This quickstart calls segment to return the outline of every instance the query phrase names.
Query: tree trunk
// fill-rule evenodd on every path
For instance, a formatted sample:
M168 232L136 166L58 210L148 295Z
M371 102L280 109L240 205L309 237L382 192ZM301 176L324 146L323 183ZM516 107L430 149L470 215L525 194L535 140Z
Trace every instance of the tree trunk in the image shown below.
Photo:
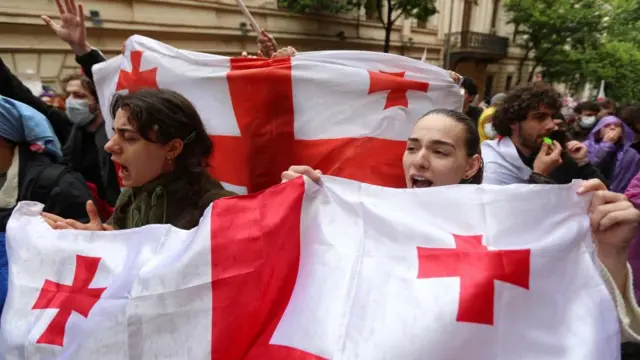
M387 24L385 27L385 36L383 52L385 53L389 53L390 47L390 39L392 31L392 24Z
M394 22L392 17L393 11L392 0L387 0L387 6L385 10L387 16L386 23L383 24L385 28L385 36L383 52L385 53L389 53L390 47L390 41L391 35L393 28Z
M540 63L538 60L531 69L528 76L528 82L531 83L533 79L535 72L535 70L539 67Z

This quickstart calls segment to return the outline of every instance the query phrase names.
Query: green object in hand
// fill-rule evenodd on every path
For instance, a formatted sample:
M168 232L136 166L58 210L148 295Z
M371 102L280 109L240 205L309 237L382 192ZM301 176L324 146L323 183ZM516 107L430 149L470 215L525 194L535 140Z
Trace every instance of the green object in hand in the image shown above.
M551 145L553 145L553 141L548 137L544 137L543 140L546 144Z

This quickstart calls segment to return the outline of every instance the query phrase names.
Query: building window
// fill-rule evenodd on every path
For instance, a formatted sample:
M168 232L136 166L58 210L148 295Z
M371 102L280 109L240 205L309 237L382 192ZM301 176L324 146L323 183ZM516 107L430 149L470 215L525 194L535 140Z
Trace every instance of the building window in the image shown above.
M376 6L376 1L374 0L366 0L365 5L365 16L367 20L373 20L378 18L378 14Z
M489 103L490 100L493 93L493 88L494 76L489 74L486 78L485 84L484 95L485 102Z
M427 23L426 21L422 21L418 20L417 23L417 27L422 29L426 29L427 27Z
M513 77L513 75L508 75L506 79L505 87L505 91L509 91L512 85Z

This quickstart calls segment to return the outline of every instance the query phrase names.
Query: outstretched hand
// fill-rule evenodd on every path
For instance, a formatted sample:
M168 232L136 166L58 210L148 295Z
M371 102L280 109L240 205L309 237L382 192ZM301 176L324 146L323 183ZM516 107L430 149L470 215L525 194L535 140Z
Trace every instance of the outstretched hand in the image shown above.
M86 210L90 221L86 224L84 224L72 219L65 219L54 214L43 212L41 216L52 228L57 230L70 229L93 231L110 231L115 229L112 226L102 223L98 211L93 202L90 199L86 204Z
M41 16L42 20L55 32L58 37L69 45L76 55L83 55L91 51L91 47L87 41L86 28L83 4L76 5L74 0L56 0L60 18L60 24L56 23L47 16Z

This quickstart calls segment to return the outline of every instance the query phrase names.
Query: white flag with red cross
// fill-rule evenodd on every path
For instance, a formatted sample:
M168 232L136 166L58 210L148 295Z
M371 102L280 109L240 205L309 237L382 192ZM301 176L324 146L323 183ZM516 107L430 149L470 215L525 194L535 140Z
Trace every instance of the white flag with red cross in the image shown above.
M9 291L0 329L0 351L5 359L120 359L313 360L323 359L548 360L613 360L620 355L619 328L615 308L594 261L587 208L590 199L576 195L577 184L545 186L519 185L505 187L461 185L415 190L384 188L326 176L321 187L301 177L258 194L220 199L213 203L197 228L187 232L164 224L113 232L54 231L39 217L40 205L21 202L8 223ZM544 198L544 206L530 207Z
M231 190L241 193L254 192L279 183L281 172L293 165L309 165L329 174L379 185L405 187L401 164L401 157L414 124L423 114L434 108L462 109L462 100L458 88L443 69L405 57L381 53L350 51L336 51L300 53L294 57L271 60L254 58L232 58L181 50L136 34L127 40L124 54L96 66L93 73L108 131L111 132L112 118L109 113L109 104L115 92L133 92L142 88L165 88L179 92L195 105L214 143L214 153L211 162L213 174Z

